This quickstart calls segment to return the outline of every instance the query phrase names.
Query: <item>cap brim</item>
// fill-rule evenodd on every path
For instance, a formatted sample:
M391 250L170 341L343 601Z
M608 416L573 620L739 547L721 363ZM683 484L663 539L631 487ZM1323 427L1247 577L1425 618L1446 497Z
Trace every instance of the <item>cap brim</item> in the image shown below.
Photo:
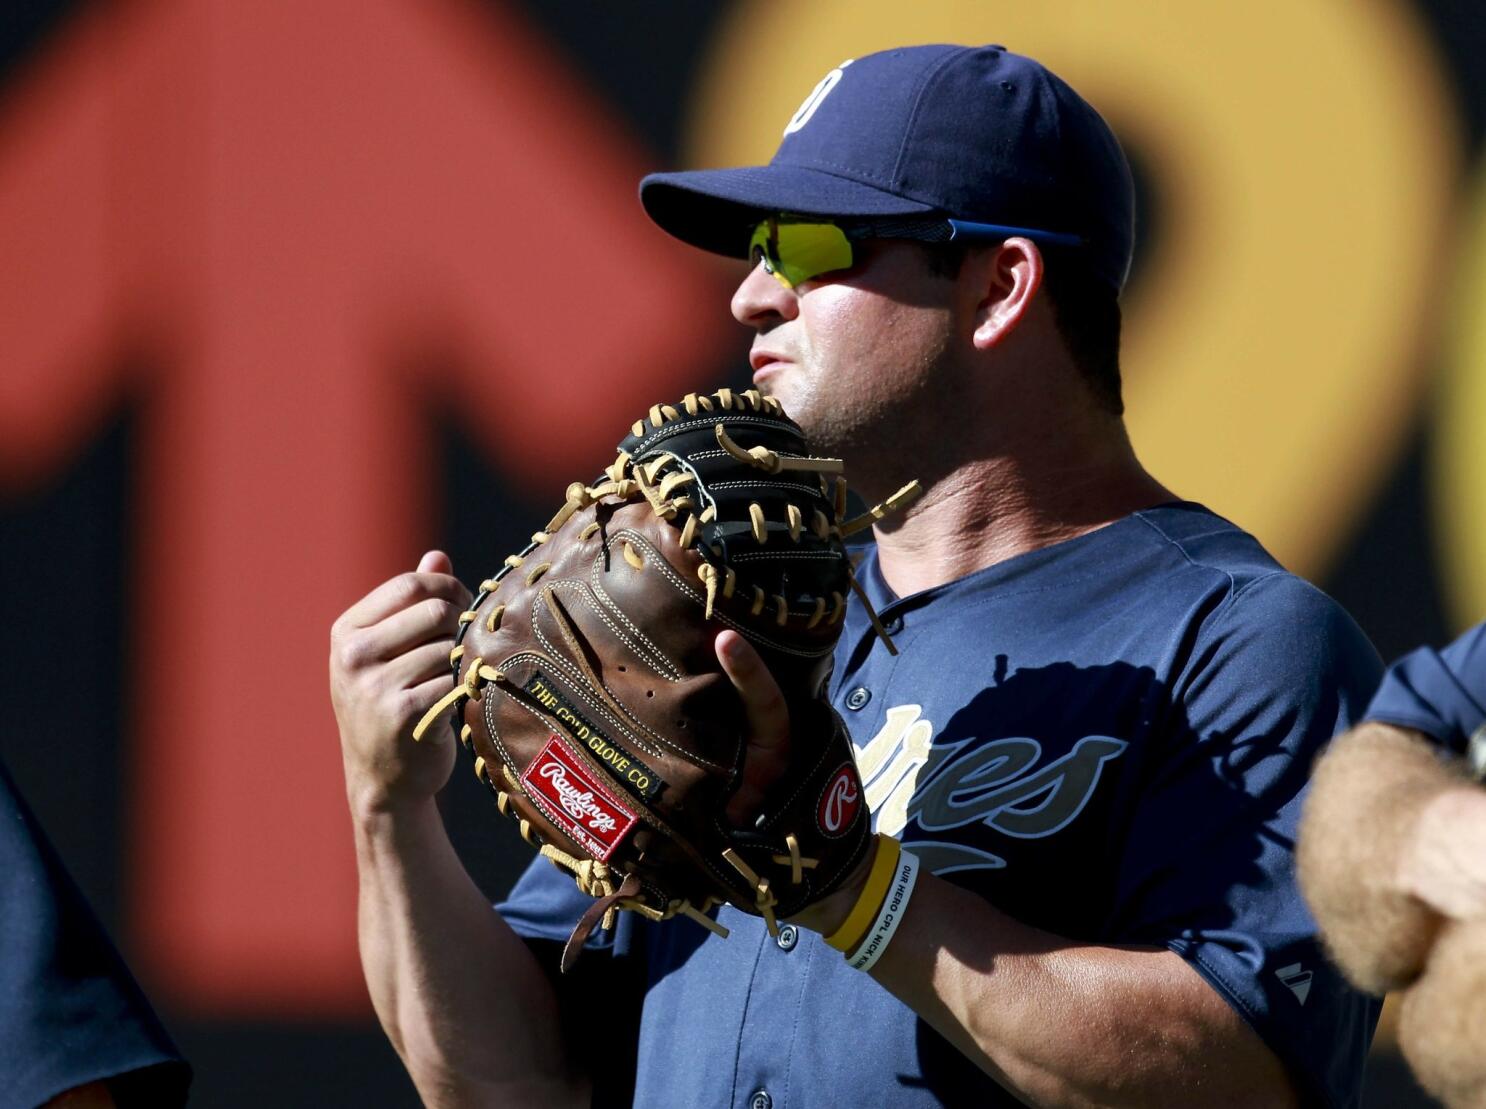
M772 164L760 166L650 174L640 184L640 200L651 219L669 234L703 250L732 257L746 258L751 230L764 215L781 212L836 218L921 215L937 209L850 179L807 167Z

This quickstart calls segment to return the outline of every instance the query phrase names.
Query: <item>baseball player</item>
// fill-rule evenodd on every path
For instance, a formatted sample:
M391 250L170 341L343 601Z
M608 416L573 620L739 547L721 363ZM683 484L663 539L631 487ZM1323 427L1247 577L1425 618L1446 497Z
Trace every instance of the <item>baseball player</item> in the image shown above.
M624 913L570 976L554 981L555 952L589 902L562 873L538 860L493 914L453 856L432 798L448 776L453 745L414 748L409 724L447 687L446 650L465 594L438 553L349 609L333 630L331 672L360 861L362 957L380 1020L430 1104L860 1105L1354 1105L1377 1008L1327 965L1293 879L1292 836L1313 754L1359 714L1381 671L1370 644L1338 605L1282 569L1241 529L1167 490L1136 461L1120 415L1118 299L1132 259L1133 191L1126 159L1102 118L1047 68L999 47L918 46L859 57L831 70L790 120L769 166L653 175L641 184L642 203L662 229L700 248L752 261L730 307L755 334L750 360L758 387L777 396L823 454L840 456L869 504L917 477L926 494L904 514L879 525L857 573L899 651L887 651L861 605L849 612L829 692L849 727L881 844L850 882L778 930L727 905L716 914L727 940L683 919L654 924ZM761 751L810 744L782 718L769 677L738 637L717 640Z

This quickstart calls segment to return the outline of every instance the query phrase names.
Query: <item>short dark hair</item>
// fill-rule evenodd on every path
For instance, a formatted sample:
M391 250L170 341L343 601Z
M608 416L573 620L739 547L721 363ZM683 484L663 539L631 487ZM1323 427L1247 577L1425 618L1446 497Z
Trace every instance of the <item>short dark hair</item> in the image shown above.
M1056 327L1099 404L1115 416L1124 412L1119 357L1122 317L1118 294L1107 282L1096 276L1074 248L1041 247L1045 263L1043 286L1053 310ZM956 244L925 245L930 273L944 277L958 276L970 247Z

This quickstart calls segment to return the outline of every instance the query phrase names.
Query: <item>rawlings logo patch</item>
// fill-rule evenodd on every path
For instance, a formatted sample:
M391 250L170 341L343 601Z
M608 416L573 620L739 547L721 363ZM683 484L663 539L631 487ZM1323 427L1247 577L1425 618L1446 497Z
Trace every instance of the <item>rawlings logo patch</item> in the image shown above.
M588 769L563 747L558 737L554 735L522 775L520 780L528 793L550 819L589 854L606 862L636 822L636 816L589 774Z
M860 807L862 790L853 766L845 762L831 777L822 795L817 814L818 823L823 833L832 837L840 836L850 828Z
M537 698L544 708L570 729L573 735L607 766L616 779L639 798L648 801L654 798L666 784L654 771L611 741L578 712L568 699L550 687L545 676L538 672L525 682L523 688Z

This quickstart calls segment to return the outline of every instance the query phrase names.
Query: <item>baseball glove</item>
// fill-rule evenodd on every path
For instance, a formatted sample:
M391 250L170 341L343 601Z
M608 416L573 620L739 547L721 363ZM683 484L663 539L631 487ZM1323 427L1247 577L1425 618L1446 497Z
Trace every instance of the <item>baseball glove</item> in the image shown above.
M527 839L597 900L576 926L562 958L565 971L596 924L611 927L618 908L659 920L682 914L725 936L707 910L724 900L763 917L770 928L837 888L868 848L869 818L846 729L824 696L848 595L855 585L842 537L913 496L916 485L844 525L845 483L839 461L812 457L802 433L771 396L725 390L654 407L619 445L618 458L593 485L570 484L564 505L526 548L481 585L451 654L456 686L419 722L417 738L451 705L459 741L475 756L474 771ZM733 827L723 811L741 780L748 736L741 700L715 657L714 640L723 627L741 632L761 655L787 700L792 737L788 756L750 827Z

